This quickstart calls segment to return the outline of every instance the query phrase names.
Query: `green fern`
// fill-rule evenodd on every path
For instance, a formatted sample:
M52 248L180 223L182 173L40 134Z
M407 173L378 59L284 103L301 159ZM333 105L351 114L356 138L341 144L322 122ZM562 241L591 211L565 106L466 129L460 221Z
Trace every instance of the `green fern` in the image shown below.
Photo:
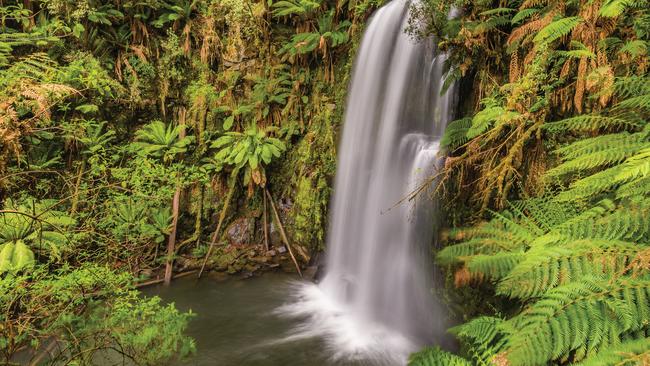
M545 364L550 361L560 359L572 351L575 361L607 349L612 345L619 343L624 335L642 329L650 322L650 281L627 279L619 279L615 281L585 279L555 288L547 292L543 297L510 321L514 332L507 336L508 340L504 353L512 366Z
M550 43L570 33L577 25L581 24L584 21L581 17L576 16L570 17L563 18L556 20L549 24L538 32L532 41L537 45L542 45Z
M410 355L408 362L408 366L472 366L471 362L453 354L442 350L438 347L427 347L416 353Z
M448 148L452 150L462 145L468 141L467 133L468 129L472 126L472 118L465 118L453 121L448 124L442 137L440 141L441 146Z
M562 244L561 246L543 246L534 248L527 252L524 260L518 263L503 280L498 283L497 293L512 297L523 298L539 297L552 288L577 280L581 278L605 275L612 276L616 274L623 273L630 260L635 256L639 249L638 245L628 242L597 239L583 239Z
M634 6L638 2L635 0L606 0L601 6L598 14L602 17L611 18L620 16L628 7Z
M506 343L507 336L511 331L507 322L499 318L487 316L482 316L471 320L468 322L458 326L452 327L449 331L465 343L471 346L470 351L473 360L479 365L493 365L492 360L495 355L502 351Z
M556 134L564 134L568 132L596 132L601 130L622 129L636 129L642 126L641 122L637 120L633 120L616 116L592 115L581 115L554 122L547 123L542 127L547 131Z
M641 339L629 340L617 345L613 346L605 350L587 358L575 366L631 366L644 365L650 362L650 338L639 338Z

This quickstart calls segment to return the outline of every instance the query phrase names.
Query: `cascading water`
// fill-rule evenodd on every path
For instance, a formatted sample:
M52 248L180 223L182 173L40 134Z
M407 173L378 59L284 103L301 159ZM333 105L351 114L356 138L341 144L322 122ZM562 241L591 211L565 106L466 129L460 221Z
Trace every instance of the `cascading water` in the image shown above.
M436 55L431 41L417 42L404 31L408 21L408 3L403 0L393 0L375 13L364 35L353 72L339 157L328 239L327 273L319 285L297 284L295 302L278 309L281 314L302 318L301 324L289 338L323 337L334 359L359 359L381 364L404 364L408 354L424 344L439 341L445 331L444 317L431 292L430 246L434 238L435 204L429 197L420 197L414 200L403 200L425 179L434 174L438 161L438 141L451 114L452 92L441 96L443 55Z

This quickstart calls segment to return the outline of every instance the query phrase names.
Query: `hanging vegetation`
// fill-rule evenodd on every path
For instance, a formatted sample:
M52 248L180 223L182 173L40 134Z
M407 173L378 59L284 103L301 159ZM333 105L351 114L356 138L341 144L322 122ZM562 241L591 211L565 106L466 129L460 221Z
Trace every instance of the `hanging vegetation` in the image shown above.
M454 5L430 0L417 5L413 22L423 34L435 33L450 56L448 67L450 80L469 80L478 93L466 116L449 125L443 140L449 153L443 174L444 187L454 207L473 208L473 212L455 219L469 226L450 231L448 246L437 253L437 261L450 271L455 286L480 288L479 293L495 306L481 315L450 330L463 344L461 355L454 355L433 347L411 356L411 365L627 365L645 364L649 359L650 287L648 260L649 160L650 77L648 67L650 32L649 4L645 1L635 2L609 0L568 2L564 1L459 2ZM460 15L451 19L442 16L456 6Z

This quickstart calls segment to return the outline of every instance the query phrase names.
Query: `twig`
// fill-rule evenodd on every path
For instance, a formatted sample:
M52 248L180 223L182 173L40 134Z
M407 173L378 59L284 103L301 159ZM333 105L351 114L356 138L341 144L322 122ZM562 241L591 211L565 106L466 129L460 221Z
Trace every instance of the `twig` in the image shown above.
M139 283L138 283L133 286L136 288L140 288L149 286L157 284L164 282L164 279L156 279L154 280L147 281ZM176 279L190 275L195 273L199 270L189 270L191 271L182 272L172 276L172 279Z

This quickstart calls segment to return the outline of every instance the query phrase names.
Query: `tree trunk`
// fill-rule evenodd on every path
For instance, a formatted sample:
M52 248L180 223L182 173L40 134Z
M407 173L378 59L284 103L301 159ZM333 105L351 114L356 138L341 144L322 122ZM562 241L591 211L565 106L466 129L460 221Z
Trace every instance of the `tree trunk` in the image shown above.
M172 215L173 219L172 224L172 230L170 234L168 239L167 250L167 255L165 271L164 282L165 285L169 285L171 281L172 277L173 267L173 258L175 254L175 247L177 227L179 215L180 198L181 190L181 186L179 183L174 195L172 202Z
M265 250L268 252L270 248L269 247L268 229L267 214L267 198L265 192L263 192L263 224L264 240Z

